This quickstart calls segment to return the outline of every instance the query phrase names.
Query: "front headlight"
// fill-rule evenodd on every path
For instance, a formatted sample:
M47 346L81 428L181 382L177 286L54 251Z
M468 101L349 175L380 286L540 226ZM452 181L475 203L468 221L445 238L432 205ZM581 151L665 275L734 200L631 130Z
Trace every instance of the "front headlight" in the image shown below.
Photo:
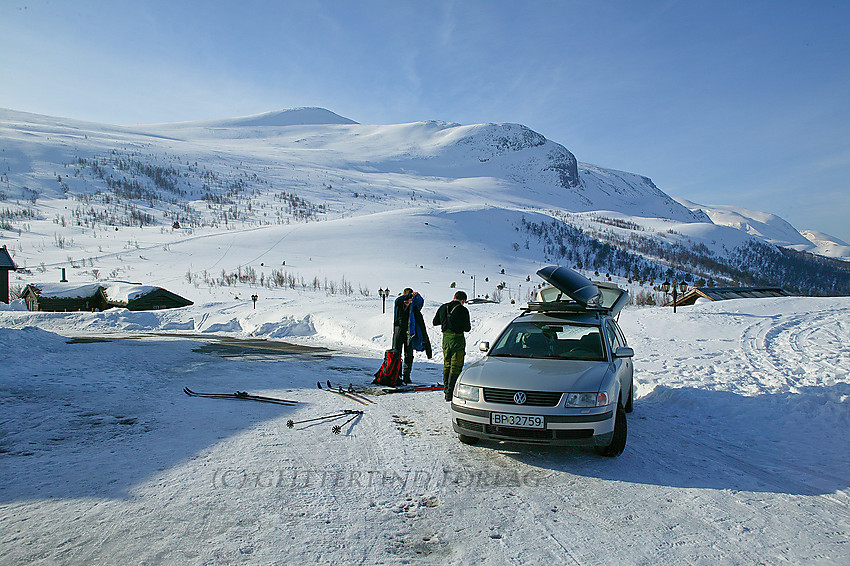
M591 407L604 406L608 404L608 395L604 392L598 393L568 393L566 397L566 407L579 408L586 408Z
M458 382L454 394L457 397L468 401L477 402L479 401L479 387L471 386L466 385Z

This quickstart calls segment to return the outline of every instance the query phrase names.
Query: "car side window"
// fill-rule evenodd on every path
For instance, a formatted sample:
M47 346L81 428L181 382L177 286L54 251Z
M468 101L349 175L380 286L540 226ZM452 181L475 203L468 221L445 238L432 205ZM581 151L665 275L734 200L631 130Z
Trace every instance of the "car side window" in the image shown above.
M609 341L609 346L611 349L612 354L620 347L624 346L624 342L622 340L622 335L616 331L616 327L611 321L607 321L607 326Z
M626 340L624 335L619 327L615 322L611 321L611 324L614 329L616 334L623 346L628 347L628 344Z

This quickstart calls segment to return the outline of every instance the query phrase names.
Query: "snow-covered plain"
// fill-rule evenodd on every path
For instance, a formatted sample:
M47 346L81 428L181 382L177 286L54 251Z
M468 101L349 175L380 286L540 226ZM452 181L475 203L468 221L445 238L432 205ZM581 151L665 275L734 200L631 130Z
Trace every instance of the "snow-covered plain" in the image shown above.
M20 270L12 274L12 287L58 281L63 267L71 284L115 286L115 280L162 286L195 302L191 307L153 312L30 313L19 300L0 310L0 564L848 564L850 555L850 298L743 299L671 309L627 307L619 321L636 353L637 401L629 419L629 440L623 456L606 460L587 450L457 442L441 392L376 395L368 407L315 388L317 380L367 388L391 338L391 314L383 312L378 288L392 290L386 307L405 285L424 294L426 321L457 287L480 296L502 294L502 302L473 305L466 361L478 359L477 342L494 339L540 281L534 273L549 262L542 244L521 227L551 222L550 209L589 224L598 213L667 238L693 238L721 250L755 236L677 203L641 176L577 163L580 185L568 192L563 185L570 155L518 125L465 127L434 122L389 126L361 126L327 112L314 109L207 123L118 128L0 111L0 187L17 229L2 229L2 239ZM195 212L217 222L172 228L174 214L188 214L185 202L135 203L156 219L146 226L115 226L99 215L117 210L91 164L95 157L129 179L128 160L174 166ZM192 190L199 181L245 182L251 197L234 203L227 217ZM248 392L297 400L296 406L186 397L183 387L204 392ZM423 384L441 381L440 334L432 328L433 360L418 354L412 377ZM345 409L365 411L335 436L329 423L286 424ZM304 197L321 211L305 221L283 205L282 190ZM224 282L226 276L250 271L259 279ZM634 292L652 289L616 277ZM762 218L762 231L779 220ZM284 284L262 285L278 275Z
M457 442L441 392L375 395L376 405L363 406L316 388L316 380L368 386L391 332L378 297L340 300L294 291L261 314L249 304L205 307L215 334L181 337L200 315L195 306L168 312L42 313L0 311L0 344L6 354L0 393L0 562L7 564L228 564L232 563L353 564L846 564L850 558L850 384L850 299L785 298L707 303L678 309L628 308L620 321L636 352L637 403L629 419L629 442L622 457L606 460L587 450L486 444L470 447ZM515 305L473 305L469 359L475 359L474 343L492 336L516 311ZM245 391L297 400L297 407L186 397L183 386L199 391ZM329 423L306 423L289 429L285 422L334 413L343 408L366 411L335 436ZM287 341L330 349L289 353L249 339L272 337L286 328ZM413 376L420 382L440 381L439 349L433 360L417 359ZM106 335L111 341L69 341L66 335ZM439 301L426 304L426 319Z

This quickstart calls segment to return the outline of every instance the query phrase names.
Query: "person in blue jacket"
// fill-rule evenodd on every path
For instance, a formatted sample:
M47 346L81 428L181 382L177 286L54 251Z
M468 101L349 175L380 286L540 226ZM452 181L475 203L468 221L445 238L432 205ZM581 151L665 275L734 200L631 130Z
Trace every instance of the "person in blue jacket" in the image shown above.
M421 313L421 308L424 304L424 300L421 295L410 288L405 288L403 294L396 299L394 305L393 349L403 355L402 378L403 383L410 383L414 353L414 351L425 351L428 358L432 357L431 343L426 331L424 320Z

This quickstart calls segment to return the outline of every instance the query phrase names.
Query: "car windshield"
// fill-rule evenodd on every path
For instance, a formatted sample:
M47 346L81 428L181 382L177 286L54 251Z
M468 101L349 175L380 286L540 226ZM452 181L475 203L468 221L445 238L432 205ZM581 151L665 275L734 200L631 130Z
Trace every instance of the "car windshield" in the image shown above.
M489 353L489 356L569 359L576 360L605 361L605 355L599 326L564 323L527 322L513 322L500 337Z

